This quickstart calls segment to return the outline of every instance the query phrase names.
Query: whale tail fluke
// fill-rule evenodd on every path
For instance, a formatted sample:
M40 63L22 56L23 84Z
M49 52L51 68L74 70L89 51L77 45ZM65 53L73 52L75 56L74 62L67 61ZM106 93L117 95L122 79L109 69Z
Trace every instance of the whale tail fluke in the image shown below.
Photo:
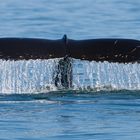
M27 38L0 38L0 59L11 60L21 60L26 59L24 60L35 59L42 59L61 58L57 66L55 76L54 75L55 86L59 88L60 87L67 89L71 87L72 87L72 58L73 58L92 61L105 61L112 62L125 63L129 63L140 62L140 41L131 39L99 39L79 40L75 40L69 39L68 40L67 35L64 35L62 39L54 40L43 39Z
M64 35L62 39L54 40L43 39L29 38L0 38L0 59L9 59L16 60L27 59L25 60L32 59L43 59L58 58L62 58L66 56L69 56L73 58L82 59L92 61L92 60L97 61L104 61L115 62L124 63L135 62L139 62L140 58L140 41L131 39L99 39L79 40L75 40L69 39L68 40L67 35Z

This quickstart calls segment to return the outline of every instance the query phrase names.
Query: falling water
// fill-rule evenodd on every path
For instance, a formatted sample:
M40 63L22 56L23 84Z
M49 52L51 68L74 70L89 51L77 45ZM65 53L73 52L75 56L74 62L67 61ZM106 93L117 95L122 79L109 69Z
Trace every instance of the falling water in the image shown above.
M138 63L134 63L124 64L104 62L86 61L76 59L72 59L72 84L71 89L74 90L120 90L124 89L129 90L140 90L140 64ZM59 89L55 86L55 82L54 78L57 71L57 67L60 60L61 59L38 60L40 59L36 60L28 60L12 61L0 60L0 93L35 93L42 92L55 91ZM61 79L61 74L60 77ZM60 82L59 85L61 84Z
M91 61L93 62L77 60L75 59L73 62L73 85L74 89L91 90L140 90L140 64L138 63L133 63L135 64L130 63L126 64L120 63L122 64L116 63L103 62L99 62Z
M60 59L50 59L48 60L31 60L27 61L23 60L17 61L10 61L0 60L0 93L31 93L42 92L44 89L45 91L50 90L48 91L56 90L55 85L54 87L54 82L53 78L55 66L56 66L59 60Z

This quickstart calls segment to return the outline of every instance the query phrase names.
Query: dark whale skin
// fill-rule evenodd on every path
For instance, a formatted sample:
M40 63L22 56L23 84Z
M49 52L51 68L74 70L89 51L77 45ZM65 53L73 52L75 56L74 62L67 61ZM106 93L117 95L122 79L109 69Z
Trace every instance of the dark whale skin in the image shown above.
M110 38L104 39L97 39L77 40L67 39L66 34L62 39L54 40L45 39L33 38L0 38L0 59L11 60L19 60L26 59L24 60L35 59L43 59L58 58L62 58L66 56L78 59L93 61L105 61L112 62L127 63L131 62L132 63L136 62L140 63L140 41L131 39L108 39Z

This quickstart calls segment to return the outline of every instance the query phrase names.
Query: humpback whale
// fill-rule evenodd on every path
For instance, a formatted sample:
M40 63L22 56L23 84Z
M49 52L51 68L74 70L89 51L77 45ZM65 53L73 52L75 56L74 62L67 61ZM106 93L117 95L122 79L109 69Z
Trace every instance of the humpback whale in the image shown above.
M92 60L97 61L106 61L110 62L127 63L132 63L136 62L139 63L140 61L140 42L139 40L129 39L120 39L116 38L112 39L97 39L77 40L69 39L65 34L62 39L54 40L45 39L33 38L0 38L0 59L9 60L19 60L40 59L62 58L59 62L57 68L57 73L55 77L54 76L56 86L59 87L59 83L60 81L62 87L66 88L70 88L72 85L72 67L71 62L72 64L72 59L70 58L73 58L92 61Z
M4 59L6 60L10 59L15 60L19 60L26 59L24 60L33 59L42 59L59 58L67 56L74 58L92 61L92 60L97 61L101 61L118 62L120 63L139 62L140 58L140 40L126 39L96 39L78 40L68 39L66 35L64 35L62 39L54 40L45 39L29 38L0 38L0 59Z

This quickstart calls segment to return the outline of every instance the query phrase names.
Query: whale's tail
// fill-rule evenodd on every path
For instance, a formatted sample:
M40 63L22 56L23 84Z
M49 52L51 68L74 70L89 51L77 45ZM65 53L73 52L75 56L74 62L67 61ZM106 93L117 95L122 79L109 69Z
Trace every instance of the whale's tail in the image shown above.
M117 62L122 63L135 62L139 62L140 58L140 41L136 40L128 39L98 39L80 40L76 40L68 39L66 35L61 39L57 40L40 39L24 38L0 38L0 59L8 59L19 60L24 59L28 60L29 59L42 59L59 58L67 56L74 58L87 60L92 61L90 60L98 61L102 61Z
M92 61L92 60L97 61L105 61L112 62L125 63L129 63L140 62L140 41L136 40L128 39L98 39L80 40L76 40L68 39L66 35L64 35L62 39L56 40L41 39L29 38L0 38L0 59L11 60L19 60L26 59L24 60L35 59L43 59L58 58L62 58L59 62L57 68L57 73L55 77L54 76L56 86L59 87L60 82L62 87L67 88L71 87L72 83L72 59L70 58L73 58Z

